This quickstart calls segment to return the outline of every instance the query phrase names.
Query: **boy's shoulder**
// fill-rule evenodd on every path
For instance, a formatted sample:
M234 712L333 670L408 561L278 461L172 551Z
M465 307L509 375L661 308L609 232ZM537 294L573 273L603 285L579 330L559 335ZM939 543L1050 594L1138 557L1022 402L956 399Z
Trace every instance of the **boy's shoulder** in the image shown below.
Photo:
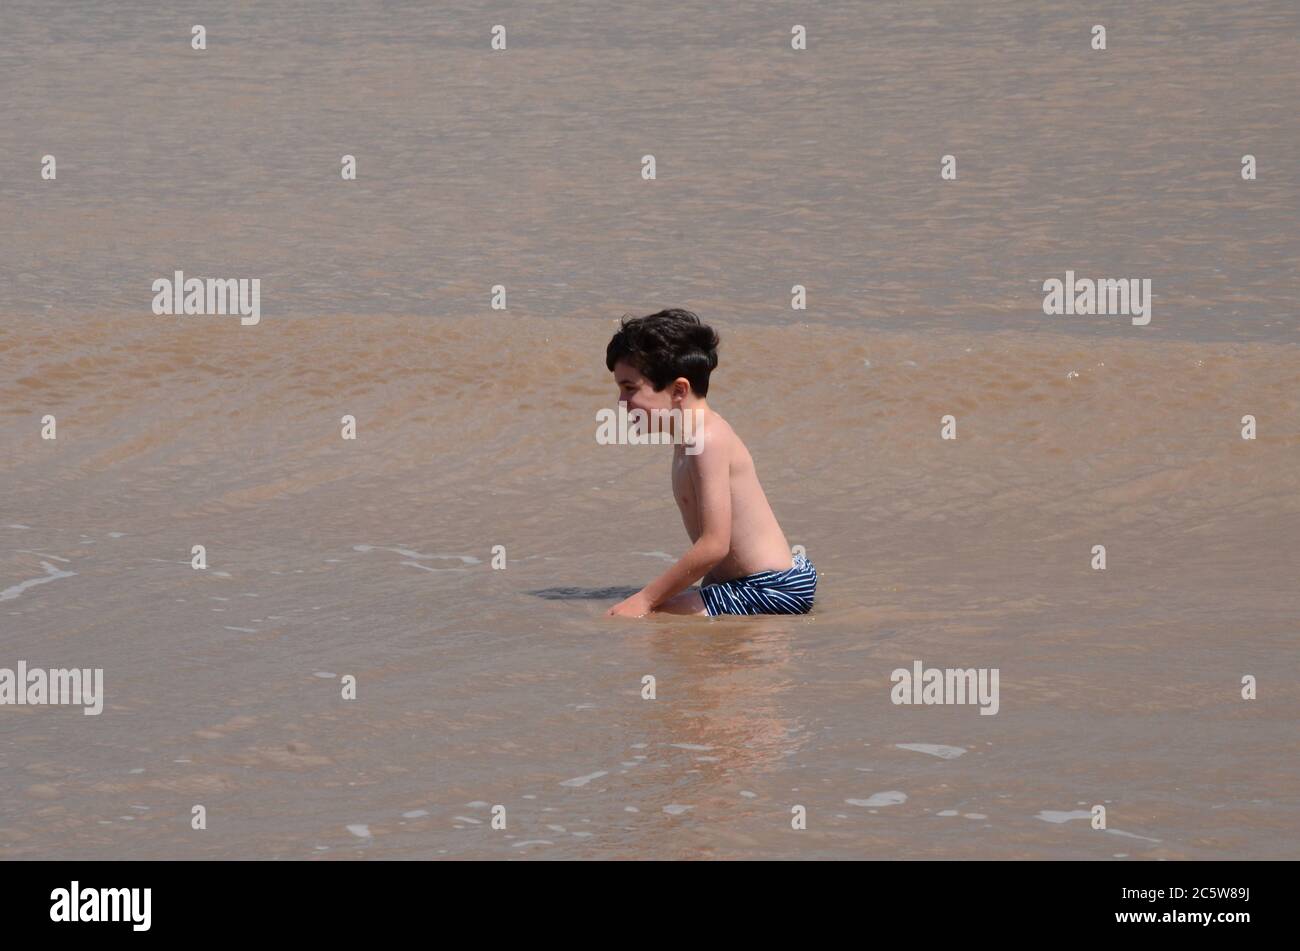
M715 431L719 434L740 442L739 437L728 421L714 410L710 409L705 415L705 426Z
M686 455L698 459L706 454L709 458L732 457L737 451L746 452L743 442L727 420L715 411L711 410L701 412L693 427L684 449Z

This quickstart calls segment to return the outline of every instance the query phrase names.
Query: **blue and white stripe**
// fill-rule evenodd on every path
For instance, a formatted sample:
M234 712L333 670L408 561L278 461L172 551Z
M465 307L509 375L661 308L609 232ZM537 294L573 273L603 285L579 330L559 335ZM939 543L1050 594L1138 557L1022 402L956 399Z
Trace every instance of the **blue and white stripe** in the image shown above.
M813 607L817 578L815 566L802 554L797 554L790 569L780 571L770 570L715 584L701 586L700 593L709 615L806 614Z

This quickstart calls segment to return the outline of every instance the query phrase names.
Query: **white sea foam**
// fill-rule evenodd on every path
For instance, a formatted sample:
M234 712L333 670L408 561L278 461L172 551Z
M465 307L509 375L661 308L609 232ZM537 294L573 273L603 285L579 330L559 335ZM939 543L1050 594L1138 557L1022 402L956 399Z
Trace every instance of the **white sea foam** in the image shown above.
M1112 834L1158 843L1163 840L1135 834L1116 829L1107 829L1106 831Z
M1034 817L1044 821L1059 824L1074 820L1091 818L1091 812L1084 810L1063 811L1043 810Z
M354 545L353 550L358 552L383 551L388 551L403 555L408 558L425 559L459 560L464 564L472 565L481 564L481 560L472 556L440 554L431 554L421 553L407 548L364 545Z
M898 748L928 754L944 759L955 759L966 752L966 748L939 744L917 743L900 743L894 745Z
M42 561L41 565L46 570L46 576L21 582L0 592L0 601L13 599L18 597L28 588L63 578L76 576L77 572L63 571L46 561Z
M560 785L568 787L580 787L584 786L595 779L608 775L608 771L598 771L587 775L577 777L560 782Z
M413 567L430 572L438 573L443 572L460 572L468 569L462 567L454 568L437 568L431 567L412 561L402 561L400 565Z
M863 807L879 807L904 803L907 798L906 794L900 791L892 790L877 793L865 800L857 799L846 799L845 802L851 805Z

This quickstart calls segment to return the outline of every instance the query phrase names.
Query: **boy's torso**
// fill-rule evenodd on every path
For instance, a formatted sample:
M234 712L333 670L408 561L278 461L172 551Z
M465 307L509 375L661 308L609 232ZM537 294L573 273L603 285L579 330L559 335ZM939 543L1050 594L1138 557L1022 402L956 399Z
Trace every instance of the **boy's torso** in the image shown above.
M731 543L729 553L702 580L702 584L716 583L768 570L785 570L793 566L790 547L774 515L758 480L752 458L743 443L726 422L715 413L709 412L704 452L723 452L728 460L731 508ZM687 532L693 543L700 537L701 529L696 489L689 469L692 457L679 444L673 448L672 487Z

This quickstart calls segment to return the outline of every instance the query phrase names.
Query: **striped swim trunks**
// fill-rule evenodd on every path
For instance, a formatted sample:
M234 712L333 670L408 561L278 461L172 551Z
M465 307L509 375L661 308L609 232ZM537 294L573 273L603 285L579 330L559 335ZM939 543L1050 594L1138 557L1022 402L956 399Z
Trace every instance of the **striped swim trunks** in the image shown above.
M701 586L700 593L709 616L723 615L804 614L809 612L813 605L817 580L816 567L802 554L797 554L790 569L765 571L718 583Z

